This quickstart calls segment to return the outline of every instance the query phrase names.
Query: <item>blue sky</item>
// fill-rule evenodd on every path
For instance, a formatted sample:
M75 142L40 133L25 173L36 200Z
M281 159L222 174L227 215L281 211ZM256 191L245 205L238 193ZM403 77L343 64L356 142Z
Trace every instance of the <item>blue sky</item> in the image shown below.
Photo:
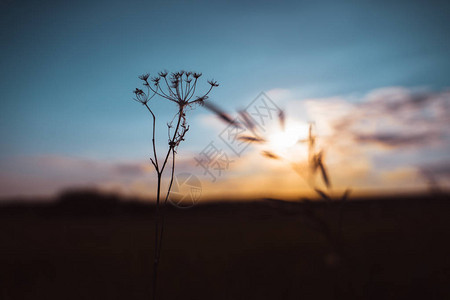
M163 69L173 71L184 69L203 72L205 79L214 78L222 85L212 92L211 99L230 110L244 105L262 91L277 89L291 90L298 98L321 98L365 94L372 90L388 86L424 87L434 91L446 90L450 85L450 41L448 37L450 6L446 1L135 1L6 1L0 2L1 38L0 73L0 134L2 142L0 160L7 161L14 156L59 155L103 160L142 159L148 156L150 120L140 105L131 101L133 89L141 84L136 76L146 72L155 73ZM184 148L193 151L202 150L198 146L210 132L196 117L208 112L197 109L191 118L194 128ZM164 123L169 116L170 106L155 104Z

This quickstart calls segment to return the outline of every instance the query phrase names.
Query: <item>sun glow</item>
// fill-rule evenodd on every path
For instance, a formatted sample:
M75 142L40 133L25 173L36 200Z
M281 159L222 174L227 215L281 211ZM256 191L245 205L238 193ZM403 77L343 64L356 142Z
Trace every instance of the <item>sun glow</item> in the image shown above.
M293 149L298 145L300 141L307 138L308 132L308 124L306 123L295 121L287 121L286 125L284 130L280 129L275 130L269 135L268 139L270 147L274 151L285 155L288 152Z
M299 137L298 133L293 131L279 131L270 135L269 140L272 146L281 150L284 149L289 148L295 145Z

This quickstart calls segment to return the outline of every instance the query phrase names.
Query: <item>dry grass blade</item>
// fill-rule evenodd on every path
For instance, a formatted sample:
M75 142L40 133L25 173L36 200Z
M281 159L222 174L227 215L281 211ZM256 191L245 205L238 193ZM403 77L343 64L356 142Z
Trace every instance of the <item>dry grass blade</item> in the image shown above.
M310 140L313 139L313 125L314 124L310 123L309 128L309 132L308 136Z
M312 175L316 174L317 169L320 169L322 178L328 189L331 185L328 174L325 167L323 163L323 150L318 153L313 155L310 162Z
M331 201L331 199L326 193L321 190L317 188L313 189L325 200L327 201Z
M318 166L320 167L322 178L324 182L328 189L331 185L325 166L323 164L322 160L321 160L319 161L318 162Z
M279 110L278 113L278 117L281 129L284 131L285 129L285 114L283 110Z
M238 137L239 140L253 143L261 143L265 142L265 140L261 138L257 137L247 136L242 136Z
M351 189L346 189L341 199L341 202L345 202L347 201L349 196L351 192Z
M316 163L312 161L317 159L314 158L316 157L315 150L315 137L313 134L313 123L310 123L309 128L309 132L307 141L308 143L308 157L310 162L315 165ZM317 165L313 167L314 168L318 167L317 166Z
M252 119L246 111L241 111L243 110L239 111L238 112L238 113L244 123L244 124L247 128L253 132L254 132L256 126Z
M316 172L318 168L318 162L317 155L314 155L311 160L310 163L311 174L314 175Z
M312 143L314 143L315 139L314 130L314 124L312 123L309 124L308 136L308 140Z
M272 152L268 151L262 151L262 155L268 158L273 159L280 159L280 157Z
M242 126L237 122L230 117L232 116L230 116L217 106L207 101L205 101L204 104L205 107L214 113L222 120L229 124L238 128L242 128Z

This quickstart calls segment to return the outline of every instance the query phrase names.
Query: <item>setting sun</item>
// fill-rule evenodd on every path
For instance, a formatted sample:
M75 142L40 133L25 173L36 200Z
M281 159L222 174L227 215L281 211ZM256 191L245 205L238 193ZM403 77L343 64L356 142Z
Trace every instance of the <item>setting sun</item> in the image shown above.
M285 156L289 156L295 150L299 150L298 148L303 146L298 142L305 139L306 139L308 134L308 127L309 125L305 122L288 120L286 123L285 129L283 130L279 128L275 129L269 134L268 139L270 149L280 155Z

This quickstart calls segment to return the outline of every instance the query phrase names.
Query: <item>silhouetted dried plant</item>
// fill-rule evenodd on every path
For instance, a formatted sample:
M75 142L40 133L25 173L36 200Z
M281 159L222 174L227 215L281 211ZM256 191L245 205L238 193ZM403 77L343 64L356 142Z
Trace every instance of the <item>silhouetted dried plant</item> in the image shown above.
M203 105L212 89L219 86L218 82L213 80L207 80L210 86L206 93L199 96L195 96L197 83L203 73L187 72L183 70L169 74L167 71L159 72L157 76L152 77L148 74L144 74L138 77L143 81L144 90L137 88L132 92L135 94L134 100L142 104L151 114L153 123L152 130L152 144L153 156L150 160L157 174L157 189L155 221L155 233L153 283L153 299L156 299L156 293L158 269L160 258L162 241L164 232L165 216L164 209L161 214L161 208L166 206L172 186L174 177L175 161L178 146L185 138L186 133L190 130L186 118L186 111L194 108L198 105ZM176 104L176 112L171 122L167 123L168 131L168 149L161 163L158 159L155 140L156 132L156 117L151 107L150 102L156 95ZM163 203L161 200L161 182L163 173L168 162L171 157L171 167L170 182Z

